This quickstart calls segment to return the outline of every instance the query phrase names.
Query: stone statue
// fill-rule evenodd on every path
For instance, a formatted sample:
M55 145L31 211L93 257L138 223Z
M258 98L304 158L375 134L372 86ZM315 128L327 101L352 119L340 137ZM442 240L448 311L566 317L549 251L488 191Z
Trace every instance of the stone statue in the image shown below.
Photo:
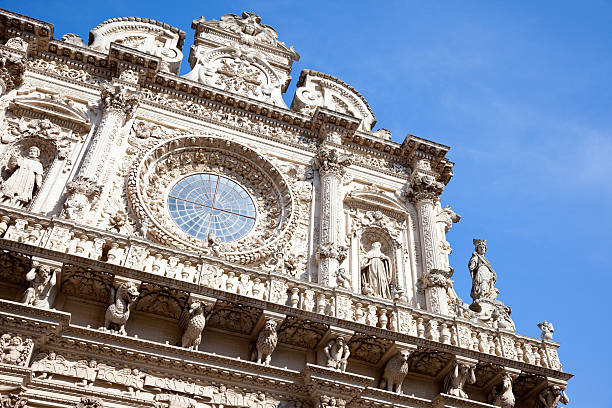
M197 350L201 342L201 335L206 323L205 312L205 305L201 302L195 302L191 303L189 310L189 321L182 337L182 347Z
M496 388L495 386L493 390L490 397L491 404L503 408L514 408L515 402L515 397L513 393L512 384L513 380L512 375L508 373L504 373L502 376L502 382Z
M381 297L388 299L392 299L391 290L391 282L392 278L391 267L391 259L381 252L381 242L374 242L370 250L365 256L366 261L361 269L363 293Z
M8 334L4 334L0 339L0 363L22 366L27 366L32 353L33 347L34 345L32 340L28 338L24 339L20 336Z
M327 344L324 349L327 359L327 367L333 368L341 371L342 372L346 372L347 360L350 355L350 351L348 346L345 341L344 337L338 336L337 338L330 340Z
M271 355L276 347L278 340L276 330L277 325L276 321L269 319L266 322L264 327L259 334L253 351L251 357L252 360L267 366L270 365Z
M455 362L453 367L446 377L444 383L444 393L454 396L467 399L469 398L467 394L464 390L464 386L466 382L472 384L476 381L474 372L475 366L464 363Z
M57 282L57 275L55 269L52 271L50 266L44 265L41 265L33 268L26 274L26 280L30 282L30 286L26 291L22 300L22 303L29 305L46 309L50 309L49 297L51 291Z
M337 272L337 280L339 287L349 290L351 289L351 278L345 268L339 268Z
M40 149L33 145L28 151L28 158L22 157L18 158L14 156L10 157L7 167L12 173L10 177L0 185L0 194L3 201L9 201L11 204L24 206L28 204L32 199L35 188L40 188L42 184L43 168L38 158L40 154Z
M499 292L494 286L496 282L497 276L485 256L487 249L486 240L474 239L475 250L473 253L468 265L472 279L472 287L470 295L475 302L483 298L495 300Z
M564 389L557 385L552 386L548 387L541 391L538 396L538 400L540 404L539 408L556 408L559 403L565 404L569 404L569 399L564 390Z
M408 360L410 353L408 350L401 350L396 354L386 363L382 377L380 381L380 387L381 389L401 394L403 382L408 372L409 368Z
M541 330L541 339L546 340L553 340L554 328L553 324L546 321L543 321L537 325Z
M130 310L132 305L139 295L136 285L132 282L123 282L118 287L112 291L114 303L108 307L105 316L105 322L104 329L116 332L119 334L126 335L125 325L130 315Z

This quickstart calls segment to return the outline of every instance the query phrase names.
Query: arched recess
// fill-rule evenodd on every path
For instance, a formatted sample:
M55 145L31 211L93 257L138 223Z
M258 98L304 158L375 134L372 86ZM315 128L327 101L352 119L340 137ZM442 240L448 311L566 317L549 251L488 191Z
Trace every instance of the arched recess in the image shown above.
M396 196L375 186L368 186L352 190L344 199L347 228L347 239L350 249L349 256L341 266L348 270L351 280L351 287L354 292L364 294L361 279L361 272L364 256L371 249L372 243L376 241L381 242L381 251L391 259L393 288L401 299L408 302L412 302L415 296L416 280L415 240L414 221L406 205Z

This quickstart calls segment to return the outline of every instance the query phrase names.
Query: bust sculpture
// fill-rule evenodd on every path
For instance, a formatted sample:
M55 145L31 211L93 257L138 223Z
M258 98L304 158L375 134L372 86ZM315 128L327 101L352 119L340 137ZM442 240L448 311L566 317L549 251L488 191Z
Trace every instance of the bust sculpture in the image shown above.
M32 199L35 188L40 188L42 184L43 167L38 158L40 154L40 148L33 146L28 149L28 157L16 157L14 156L10 158L7 167L12 173L8 179L1 184L0 193L3 201L8 201L15 205L27 205Z
M391 282L392 278L391 267L391 259L381 252L381 242L374 242L370 250L365 256L365 261L361 270L362 290L364 294L382 297L387 299L391 299Z
M476 301L484 298L495 300L499 292L494 286L498 277L485 256L487 249L486 240L474 239L475 250L470 258L468 266L472 279L472 287L470 295L474 301Z

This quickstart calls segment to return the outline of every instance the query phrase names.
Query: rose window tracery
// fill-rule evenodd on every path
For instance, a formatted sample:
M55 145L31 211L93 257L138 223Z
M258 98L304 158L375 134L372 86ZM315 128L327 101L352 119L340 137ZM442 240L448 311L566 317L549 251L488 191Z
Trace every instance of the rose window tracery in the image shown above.
M128 183L128 197L134 214L146 228L148 234L160 243L195 252L220 256L230 261L245 264L255 263L266 259L286 247L297 225L292 191L278 169L258 152L248 147L225 138L208 135L186 135L164 141L142 153L137 166L132 169Z
M173 220L182 230L195 237L202 240L209 238L212 234L222 242L228 242L236 240L246 235L253 228L256 218L256 213L253 201L244 188L234 181L222 176L206 173L200 173L188 176L177 182L172 188L168 196L168 207Z

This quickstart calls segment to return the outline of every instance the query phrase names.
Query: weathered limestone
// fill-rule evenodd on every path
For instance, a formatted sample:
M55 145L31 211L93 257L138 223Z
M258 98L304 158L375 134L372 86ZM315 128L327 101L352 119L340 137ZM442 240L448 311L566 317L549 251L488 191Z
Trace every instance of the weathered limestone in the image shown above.
M183 78L178 76L184 32L158 21L135 17L109 19L92 30L89 47L75 33L53 39L53 25L0 9L0 99L0 204L0 372L2 405L106 408L129 406L182 408L459 407L547 408L568 400L564 390L571 375L563 372L551 323L540 322L541 339L517 334L507 306L497 299L496 275L485 256L484 241L478 241L468 268L474 280L471 309L453 289L448 232L461 217L441 202L441 194L451 178L453 164L446 156L450 148L409 134L400 145L384 127L374 131L375 117L364 96L340 79L310 70L302 71L290 109L283 100L297 53L254 13L226 14L218 20L194 19L195 39L189 58L193 70Z

